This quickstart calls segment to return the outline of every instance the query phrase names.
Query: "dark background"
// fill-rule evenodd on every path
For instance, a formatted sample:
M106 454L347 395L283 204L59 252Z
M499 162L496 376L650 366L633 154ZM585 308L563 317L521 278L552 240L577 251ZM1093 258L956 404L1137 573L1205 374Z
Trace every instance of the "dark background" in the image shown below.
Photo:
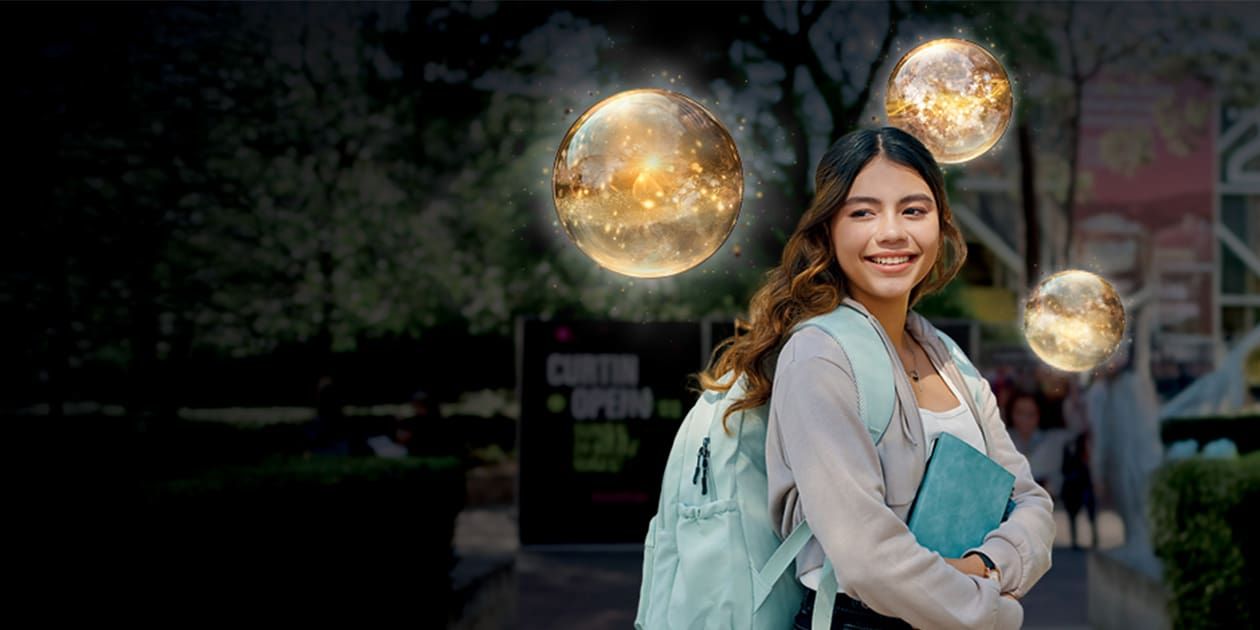
M971 257L957 281L919 307L935 319L986 321L980 357L1021 345L1013 319L993 328L983 289L997 287L1014 303L1038 278L1067 264L1081 180L1082 105L1090 82L1104 77L1206 85L1224 117L1260 106L1260 5L1253 3L730 3L509 3L7 3L0 6L9 176L0 269L0 413L20 457L33 459L29 485L41 503L103 527L114 523L140 541L160 539L163 521L145 519L173 494L165 484L280 456L310 458L323 383L336 383L336 401L359 437L390 432L419 388L455 428L425 432L470 470L483 470L510 490L515 479L518 402L514 323L523 316L549 321L715 322L729 332L812 195L814 165L830 142L858 126L883 125L883 86L896 59L920 42L946 36L970 38L992 50L1011 73L1016 117L988 157L946 169L952 199L967 198L1024 264L1013 277L967 228ZM568 242L556 221L550 190L550 167L563 134L586 108L619 91L642 87L673 89L698 100L729 128L742 154L746 186L740 222L719 252L695 269L668 279L636 280L599 268ZM959 181L999 170L1020 184L1002 198L972 198ZM1260 309L1240 306L1225 318L1226 345L1260 319ZM701 363L688 352L672 368L679 388ZM1232 210L1239 225L1257 225L1255 202ZM507 504L512 493L467 486L471 503L483 491ZM1183 373L1159 391L1167 399L1193 379Z

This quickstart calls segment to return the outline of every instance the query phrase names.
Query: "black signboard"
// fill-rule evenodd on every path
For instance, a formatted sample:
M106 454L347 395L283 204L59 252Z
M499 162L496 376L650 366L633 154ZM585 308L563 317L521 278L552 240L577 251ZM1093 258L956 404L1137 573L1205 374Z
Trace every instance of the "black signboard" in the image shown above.
M517 324L519 394L520 398L518 520L522 545L574 545L642 543L649 518L655 513L666 459L679 424L696 399L688 389L688 376L701 368L701 326L693 323L563 322L522 319Z

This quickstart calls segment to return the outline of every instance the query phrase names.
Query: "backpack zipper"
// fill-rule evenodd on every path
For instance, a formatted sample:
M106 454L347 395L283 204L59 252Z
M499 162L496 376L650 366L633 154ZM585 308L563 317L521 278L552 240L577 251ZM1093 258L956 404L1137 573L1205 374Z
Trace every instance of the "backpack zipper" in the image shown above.
M709 465L709 457L710 453L709 449L710 437L706 436L698 450L696 467L693 476L693 485L700 483L702 491L702 495L707 495L707 481Z

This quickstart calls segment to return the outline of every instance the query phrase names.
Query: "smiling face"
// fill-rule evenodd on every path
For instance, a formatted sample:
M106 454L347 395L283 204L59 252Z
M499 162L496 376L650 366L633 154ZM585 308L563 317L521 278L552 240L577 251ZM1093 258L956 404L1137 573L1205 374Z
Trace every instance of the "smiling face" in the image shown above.
M892 302L908 305L910 292L930 271L936 261L941 241L940 219L935 199L927 183L914 169L891 161L881 155L874 158L857 175L841 208L831 220L832 243L837 260L848 282L848 290L853 298L870 308L874 305Z

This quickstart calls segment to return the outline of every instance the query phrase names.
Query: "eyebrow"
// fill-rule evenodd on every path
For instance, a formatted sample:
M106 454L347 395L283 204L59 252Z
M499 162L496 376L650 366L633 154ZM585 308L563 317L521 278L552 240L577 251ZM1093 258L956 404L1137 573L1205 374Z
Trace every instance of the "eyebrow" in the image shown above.
M902 198L897 205L903 205L915 201L919 201L931 204L935 204L933 200L930 196L922 194L914 194ZM848 205L858 203L867 203L877 205L881 204L881 200L871 197L865 197L860 196L856 197L850 197L846 199L843 205Z

